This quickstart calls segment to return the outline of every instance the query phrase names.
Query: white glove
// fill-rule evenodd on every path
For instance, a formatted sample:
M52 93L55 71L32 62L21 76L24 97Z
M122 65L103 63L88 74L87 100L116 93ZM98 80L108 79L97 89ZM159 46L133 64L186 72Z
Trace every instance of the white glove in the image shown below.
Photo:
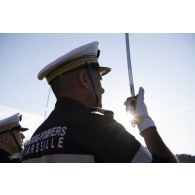
M155 126L154 122L148 114L147 108L144 102L144 89L141 87L140 87L138 95L136 99L134 98L128 98L125 103L125 104L127 108L134 117L132 123L135 123L137 125L140 132L140 133L146 129L152 126ZM136 101L136 105L134 108L132 105L132 101L135 101Z

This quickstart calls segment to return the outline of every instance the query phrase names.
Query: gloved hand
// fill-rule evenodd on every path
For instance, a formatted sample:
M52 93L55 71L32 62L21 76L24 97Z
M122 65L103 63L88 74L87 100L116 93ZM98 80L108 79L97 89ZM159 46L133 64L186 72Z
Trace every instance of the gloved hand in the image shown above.
M134 117L133 121L130 122L137 124L135 125L137 125L140 132L140 133L146 129L152 126L155 126L154 122L148 114L147 108L144 102L144 89L141 87L140 87L138 95L135 97L133 97L127 98L126 103L125 101L126 108Z

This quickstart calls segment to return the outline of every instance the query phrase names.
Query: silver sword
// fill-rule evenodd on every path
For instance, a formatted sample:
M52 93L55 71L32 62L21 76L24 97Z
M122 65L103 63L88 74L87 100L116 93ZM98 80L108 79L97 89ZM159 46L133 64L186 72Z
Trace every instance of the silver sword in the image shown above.
M126 111L129 112L131 110L135 110L136 102L136 100L134 88L133 76L131 62L130 50L129 41L129 34L127 33L125 33L126 45L127 60L128 68L129 83L131 96L131 104L127 104L126 107ZM135 127L136 124L136 120L132 120L131 122L133 127Z
M133 76L131 62L130 52L129 39L129 34L127 33L125 33L126 45L127 60L128 68L129 83L131 95L132 96L134 97L135 95L134 87Z

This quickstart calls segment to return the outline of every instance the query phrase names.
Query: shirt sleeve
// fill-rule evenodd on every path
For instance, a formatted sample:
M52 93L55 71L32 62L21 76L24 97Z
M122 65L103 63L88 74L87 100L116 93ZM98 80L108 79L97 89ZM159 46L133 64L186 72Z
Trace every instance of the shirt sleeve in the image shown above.
M76 133L76 136L73 136L75 140L75 143L77 143L84 148L88 149L94 154L96 163L97 162L122 162L122 163L134 161L135 162L137 161L135 157L138 151L139 156L144 155L142 154L146 151L142 151L140 142L137 141L134 136L133 136L128 132L125 129L121 124L116 122L115 120L109 121L99 121L98 119L97 123L91 123L91 125L84 127L83 125L83 130Z
M97 156L105 162L129 162L138 163L143 162L145 163L152 162L152 156L148 149L144 147L136 140L134 136L133 136L128 132L127 132L123 126L118 123L114 123L109 127L103 130L104 131L104 135L101 140L101 147L97 152Z

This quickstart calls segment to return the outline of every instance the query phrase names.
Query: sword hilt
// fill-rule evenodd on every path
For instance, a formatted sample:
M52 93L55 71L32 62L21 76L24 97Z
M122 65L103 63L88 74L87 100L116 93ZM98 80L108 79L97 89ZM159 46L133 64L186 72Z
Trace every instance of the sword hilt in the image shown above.
M128 98L127 97L126 103L125 101L126 111L127 113L131 113L133 117L134 117L134 115L135 109L136 111L137 96L133 96ZM137 122L136 118L134 118L131 120L131 123L134 128L135 127L137 123L135 122Z

